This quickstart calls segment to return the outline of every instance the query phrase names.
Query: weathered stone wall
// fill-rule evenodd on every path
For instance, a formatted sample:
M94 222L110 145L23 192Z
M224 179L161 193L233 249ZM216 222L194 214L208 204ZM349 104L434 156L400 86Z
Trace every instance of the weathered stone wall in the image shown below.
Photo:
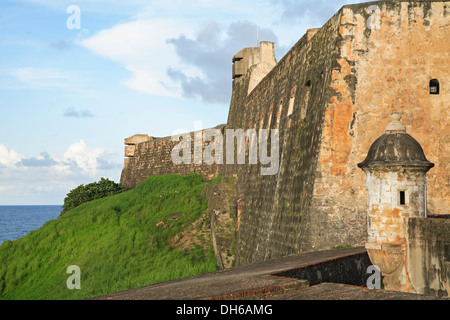
M218 173L238 176L238 192L241 200L238 205L238 218L239 230L236 256L237 264L245 264L315 249L324 249L339 245L363 245L367 239L366 211L367 197L364 173L356 167L365 157L370 146L383 132L392 111L400 111L408 131L422 146L429 160L437 165L427 173L428 211L435 214L446 213L450 203L449 186L450 176L449 95L448 86L450 78L449 61L450 1L378 1L362 4L345 6L320 29L310 30L261 81L252 91L250 82L258 76L258 67L254 66L234 83L227 128L232 129L280 129L280 167L277 175L261 176L260 165L194 165L174 165L171 159L171 152L176 143L169 138L157 139L137 144L134 150L134 156L126 160L121 181L128 188L132 188L151 175L197 172L207 177L213 177ZM431 79L439 79L441 91L439 95L430 95L428 86Z
M322 262L288 270L273 274L273 276L293 278L308 280L310 286L314 286L324 282L333 283L339 283L357 286L366 287L369 274L367 272L368 269L372 264L367 253L364 252Z
M408 244L408 271L410 279L417 293L437 296L442 297L450 297L450 219L436 218L410 218L407 222L407 230L408 234L407 238Z
M367 239L366 211L367 197L364 173L357 168L357 163L364 159L371 144L383 131L393 110L403 112L403 122L409 131L423 146L425 153L436 166L428 174L428 212L445 214L450 200L448 187L449 175L449 93L445 88L450 78L448 37L450 26L449 1L380 1L362 4L345 6L320 29L305 35L246 98L247 77L236 83L228 121L229 128L280 128L280 170L276 176L261 177L258 166L246 166L239 171L240 190L243 195L238 262L244 264L307 250L327 248L338 245L362 245ZM441 91L439 95L429 95L429 81L435 78L440 81Z
M428 213L445 214L450 204L449 182L450 178L450 122L450 94L448 88L450 77L449 55L450 49L448 38L450 31L450 1L382 1L374 3L346 6L343 10L341 34L344 40L341 53L349 85L343 87L353 94L345 107L345 112L340 112L344 125L343 134L347 143L342 145L342 161L339 167L343 173L335 181L338 190L347 190L341 198L353 197L358 206L364 206L366 197L362 184L364 180L363 173L355 169L354 163L364 158L371 143L381 134L391 112L400 111L403 115L402 123L407 127L407 131L420 143L430 161L437 165L427 173L428 195ZM439 95L429 95L429 83L432 78L440 81L441 91ZM333 159L324 151L319 162L331 164L329 177L333 177ZM372 30L366 28L369 21L374 25ZM354 191L354 195L349 189L349 185Z
M121 183L127 190L135 188L138 184L144 181L150 176L159 175L175 174L184 175L191 173L196 173L201 175L206 179L211 179L217 176L219 171L219 164L214 164L210 165L203 162L197 164L195 160L195 135L198 134L202 140L202 154L204 149L210 143L203 141L203 131L187 133L191 136L191 164L177 164L172 161L172 152L175 146L179 145L184 140L172 141L172 137L158 138L152 138L147 141L138 143L132 145L133 151L127 155L133 156L125 159L125 164L121 176ZM224 133L224 124L215 128ZM126 144L130 139L125 139Z
M445 213L449 204L448 182L449 178L449 123L445 119L449 118L449 93L442 90L440 95L430 95L428 89L429 80L437 77L443 86L450 79L448 38L450 23L445 2L379 2L347 6L342 9L339 36L342 40L340 44L340 57L336 60L340 67L333 70L332 87L340 93L329 105L326 111L319 160L319 167L315 182L313 206L317 211L311 222L317 236L313 241L315 247L323 247L333 234L323 224L334 225L336 230L345 230L344 220L351 220L355 231L363 226L367 195L364 185L364 174L356 168L355 164L364 159L371 144L383 131L389 116L395 110L403 113L403 122L409 131L423 146L425 153L436 166L428 174L428 210L433 213Z
M237 264L244 264L269 259L299 252L311 248L311 227L309 215L324 115L327 103L337 93L330 86L332 69L338 56L339 40L337 36L339 25L339 13L330 22L319 31L313 29L307 33L258 85L246 98L246 92L252 70L235 84L227 127L233 129L279 129L280 143L280 169L276 175L262 176L260 172L260 165L246 165L238 169L238 189L243 199L240 208L240 222L237 260Z

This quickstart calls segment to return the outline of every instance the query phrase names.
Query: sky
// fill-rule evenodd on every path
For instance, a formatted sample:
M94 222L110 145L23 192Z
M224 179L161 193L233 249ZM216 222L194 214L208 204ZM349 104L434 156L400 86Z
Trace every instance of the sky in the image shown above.
M286 53L309 29L323 26L343 5L364 2L360 0L253 0L249 1L171 0L0 0L0 205L62 205L67 193L81 184L87 184L105 178L119 182L124 160L124 139L135 134L146 134L157 137L171 136L175 133L192 131L200 122L204 129L226 123L231 95L232 56L243 48L257 46L257 40L275 42L277 61L281 59Z

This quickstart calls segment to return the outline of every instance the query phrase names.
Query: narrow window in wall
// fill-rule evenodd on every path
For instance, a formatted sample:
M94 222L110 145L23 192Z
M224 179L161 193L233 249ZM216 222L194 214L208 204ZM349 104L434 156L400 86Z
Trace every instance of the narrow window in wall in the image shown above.
M407 196L407 191L403 190L402 190L400 191L399 192L399 204L404 206L409 204L407 203L409 202L407 197L408 195Z
M288 114L286 115L290 116L293 112L295 99L295 96L291 96L289 103Z
M306 116L309 100L311 92L311 80L309 80L305 83L305 87L308 88L304 91L306 91L304 95L304 101L303 105L301 109L300 116L302 120L304 120ZM323 71L321 74L321 77L323 77Z
M432 94L436 95L440 94L440 85L438 80L436 79L432 79L430 82L429 86L430 94Z
M290 94L291 93L289 102L287 115L288 119L287 122L287 128L290 128L292 120L292 115L294 110L295 98L297 87L298 86L294 86L291 90Z
M281 99L279 107L277 114L276 125L276 127L274 128L279 129L280 121L281 121L281 117L283 106L283 102Z
M287 126L289 128L290 128L292 119L291 118L291 117L293 113L294 108L295 96L291 96L289 103L287 117L288 115Z
M404 205L406 204L405 195L405 191L400 191L400 205Z

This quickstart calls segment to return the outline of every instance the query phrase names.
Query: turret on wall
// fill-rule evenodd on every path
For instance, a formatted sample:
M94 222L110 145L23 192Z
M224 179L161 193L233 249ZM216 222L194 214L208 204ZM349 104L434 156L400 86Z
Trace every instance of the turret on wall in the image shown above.
M259 47L253 47L245 48L238 52L232 59L233 65L232 71L233 85L234 86L235 81L245 75L248 70L253 67L248 92L249 94L256 86L273 68L277 63L275 56L275 47L273 42L261 41Z
M366 248L373 263L378 266L385 277L383 281L386 289L400 291L416 293L411 281L408 272L407 227L409 218L417 217L426 218L426 173L435 165L426 159L422 147L413 137L406 133L406 127L401 124L400 120L402 115L395 111L391 116L392 122L386 127L386 132L374 142L370 148L366 159L357 165L366 173L366 183L368 194L368 240L366 244Z
M153 140L153 137L149 136L146 134L136 134L131 137L124 139L125 147L124 154L125 156L124 167L127 167L129 163L129 159L134 157L136 153L136 146L140 143L141 143Z

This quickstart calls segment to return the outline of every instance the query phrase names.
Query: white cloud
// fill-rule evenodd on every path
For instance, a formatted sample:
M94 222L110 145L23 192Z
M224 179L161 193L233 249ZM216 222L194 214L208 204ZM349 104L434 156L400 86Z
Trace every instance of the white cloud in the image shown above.
M95 175L97 172L99 164L99 159L105 154L105 150L101 148L90 148L83 139L71 145L64 154L64 163L74 163L86 173L93 175Z
M79 42L83 46L108 59L117 62L132 73L132 77L121 83L134 90L148 94L181 98L199 98L207 102L228 103L231 91L231 59L234 54L245 47L254 45L256 38L256 25L247 21L241 21L228 24L220 23L205 16L202 20L189 17L178 19L166 19L144 18L131 22L117 25ZM269 29L259 28L263 40L275 41L277 36Z
M42 68L26 67L15 69L10 72L12 76L18 80L32 87L44 88L47 87L62 87L67 86L66 79L69 78L60 71L55 69Z
M83 46L106 58L116 62L122 65L134 75L131 78L124 81L123 84L131 89L150 94L175 97L180 96L178 86L167 74L167 68L178 60L173 46L167 43L167 39L178 36L181 30L186 33L186 25L184 25L178 20L162 19L153 19L151 20L139 20L114 26L110 29L103 30L95 35L79 42Z
M70 145L61 153L51 155L44 151L38 156L24 156L0 144L0 204L54 204L61 203L68 192L79 185L99 181L101 176L119 182L122 162L102 148L90 147L83 139Z
M51 191L55 189L55 186L53 185L48 185L44 186L37 186L36 185L35 190L40 192L42 191L46 191L45 192Z
M5 146L0 144L0 174L0 178L9 178L13 179L27 176L30 181L44 173L48 176L58 179L66 180L68 178L79 177L84 176L85 178L92 177L98 174L110 173L114 170L120 170L121 165L103 148L90 148L83 139L70 145L63 154L57 155L51 155L46 152L42 152L38 157L26 157L11 149L11 150Z
M24 157L22 156L14 150L10 150L5 146L0 144L0 167L3 166L7 168L15 168L17 163L21 161Z
M179 91L174 85L162 71L156 71L152 72L142 68L133 66L127 66L126 68L133 73L133 77L121 83L129 88L143 93L156 95L172 97L180 97Z
M0 191L3 192L11 190L14 190L15 188L14 186L8 185L0 185Z

